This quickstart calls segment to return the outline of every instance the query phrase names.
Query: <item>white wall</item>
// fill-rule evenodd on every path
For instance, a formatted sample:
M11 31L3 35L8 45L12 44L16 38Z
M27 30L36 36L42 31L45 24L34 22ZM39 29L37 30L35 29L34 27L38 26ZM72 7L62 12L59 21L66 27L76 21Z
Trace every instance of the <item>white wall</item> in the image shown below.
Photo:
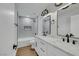
M17 33L17 31L15 30L17 30L15 25L14 24L15 20L14 22L15 18L15 6L12 2L11 4L9 3L0 3L0 55L15 55L15 50L13 50L13 45L17 39L17 35L16 37Z
M34 23L33 21L33 33L35 36L35 33L38 34L38 19L36 18Z
M27 37L32 37L33 36L33 20L29 18L23 18L23 17L21 17L19 18L19 23L18 22L19 26L18 26L18 38L27 38ZM32 29L31 30L24 30L24 26L32 26ZM27 20L27 19L29 19ZM29 21L28 21L29 20Z
M51 24L51 36L56 37L57 37L57 11L53 12L53 13L51 17L51 21L54 20L54 23Z

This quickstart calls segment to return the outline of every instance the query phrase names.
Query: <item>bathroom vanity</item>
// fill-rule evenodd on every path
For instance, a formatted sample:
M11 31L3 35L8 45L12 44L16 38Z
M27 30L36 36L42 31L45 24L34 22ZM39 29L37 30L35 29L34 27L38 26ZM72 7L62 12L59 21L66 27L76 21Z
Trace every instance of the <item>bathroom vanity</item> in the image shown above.
M35 37L36 45L35 49L38 54L38 55L43 56L79 56L79 4L71 4L64 6L64 7L57 10L57 12L53 13L51 13L43 17L43 31L42 35L36 35ZM49 16L50 14L51 16L51 17ZM50 20L48 21L47 20L47 19ZM46 22L46 21L47 21L47 24ZM45 19L46 17L46 20ZM44 22L45 21L45 24Z
M35 46L36 51L38 54L38 55L42 56L40 55L45 56L47 56L45 55L50 56L78 56L79 54L79 45L74 45L71 43L64 42L60 39L51 37L40 36L36 36L35 42L36 40L37 44L36 42L36 48Z

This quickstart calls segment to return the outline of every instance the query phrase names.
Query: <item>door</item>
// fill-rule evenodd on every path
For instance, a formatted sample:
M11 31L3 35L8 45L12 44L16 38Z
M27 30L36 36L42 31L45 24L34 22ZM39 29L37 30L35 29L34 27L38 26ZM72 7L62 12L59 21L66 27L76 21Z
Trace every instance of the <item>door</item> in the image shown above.
M4 55L8 56L12 55L11 56L16 54L16 50L14 48L13 50L13 45L16 44L17 40L17 28L14 24L16 19L15 14L15 4L13 3L0 3L0 56L3 55L1 56L6 56Z

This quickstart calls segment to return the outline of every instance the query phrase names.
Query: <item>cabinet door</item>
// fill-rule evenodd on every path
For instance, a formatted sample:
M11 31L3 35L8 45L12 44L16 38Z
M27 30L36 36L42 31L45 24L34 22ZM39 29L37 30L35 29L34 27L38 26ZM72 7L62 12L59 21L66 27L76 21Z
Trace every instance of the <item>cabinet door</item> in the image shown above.
M47 49L48 47L47 54L49 56L68 56L71 55L67 53L54 46L49 44L47 44Z
M35 49L37 53L39 56L43 56L43 52L40 44L40 41L37 37L36 42L36 48Z
M36 48L35 49L38 54L38 55L43 56L48 55L45 53L47 53L46 49L47 50L46 46L46 42L42 41L42 40L37 38L36 41Z
M39 46L41 50L43 56L46 56L47 54L47 43L45 41L41 40L39 42Z

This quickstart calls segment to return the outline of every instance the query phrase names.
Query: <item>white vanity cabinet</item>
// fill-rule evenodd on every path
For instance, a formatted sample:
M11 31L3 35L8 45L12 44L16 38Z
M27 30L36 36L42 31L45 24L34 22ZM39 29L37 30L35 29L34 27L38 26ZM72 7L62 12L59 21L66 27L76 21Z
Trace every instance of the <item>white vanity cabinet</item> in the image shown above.
M72 55L68 53L58 48L59 47L54 46L51 44L45 41L40 38L37 38L35 39L37 43L36 44L36 48L35 49L36 51L39 56L67 56Z
M45 42L40 39L36 38L36 48L35 49L38 55L42 56L46 56L47 54L47 47L46 49L47 45L46 47L46 42Z

